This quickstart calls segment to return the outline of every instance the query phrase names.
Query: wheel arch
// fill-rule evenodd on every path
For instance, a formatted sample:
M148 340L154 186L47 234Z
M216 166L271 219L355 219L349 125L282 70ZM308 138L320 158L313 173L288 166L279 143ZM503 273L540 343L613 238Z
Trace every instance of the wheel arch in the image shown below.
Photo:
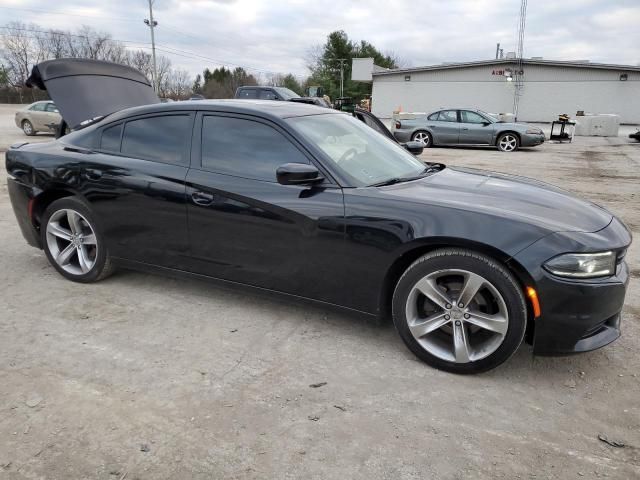
M67 197L76 196L76 193L68 189L55 187L44 191L38 195L33 200L33 204L31 210L31 221L34 227L39 230L42 216L49 205L55 201Z
M389 318L391 314L391 301L397 282L409 266L420 257L432 251L442 248L464 248L490 257L499 262L512 273L526 297L525 291L527 286L535 286L534 280L524 267L512 257L506 253L490 245L466 239L451 237L441 237L424 241L415 241L398 256L388 268L383 281L379 297L379 313L381 318ZM527 310L527 338L529 338L529 330L533 328L533 314L530 302L526 300Z
M497 133L496 136L494 143L497 146L499 140L502 135L507 134L511 134L515 135L518 139L518 140L521 145L522 139L521 134L518 132L514 130L505 130Z

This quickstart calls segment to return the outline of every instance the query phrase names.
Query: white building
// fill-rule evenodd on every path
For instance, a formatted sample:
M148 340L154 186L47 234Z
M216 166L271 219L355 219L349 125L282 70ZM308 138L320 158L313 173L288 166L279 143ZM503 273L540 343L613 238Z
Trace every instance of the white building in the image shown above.
M388 119L395 110L427 112L443 107L474 107L493 113L513 113L514 93L518 63L512 59L503 59L439 65L415 68L388 70L368 67L373 62L369 59L354 59L353 80L373 81L372 98L372 110L375 115ZM640 124L640 66L598 64L585 61L552 61L533 58L522 60L522 85L517 120L533 122L550 122L563 112L575 117L576 112L619 114L621 123Z

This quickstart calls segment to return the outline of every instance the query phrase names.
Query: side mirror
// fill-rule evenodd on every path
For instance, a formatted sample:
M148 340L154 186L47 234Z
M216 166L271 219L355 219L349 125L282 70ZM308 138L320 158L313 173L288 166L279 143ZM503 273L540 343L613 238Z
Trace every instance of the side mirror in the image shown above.
M424 146L422 142L414 141L411 141L401 144L401 146L414 155L419 155L423 153L424 147Z
M287 163L277 168L276 174L278 183L285 185L300 185L311 184L320 182L324 179L316 167L312 165L299 163Z
M484 121L486 122L482 122L482 125L486 127L487 126L491 125L491 123L489 122Z

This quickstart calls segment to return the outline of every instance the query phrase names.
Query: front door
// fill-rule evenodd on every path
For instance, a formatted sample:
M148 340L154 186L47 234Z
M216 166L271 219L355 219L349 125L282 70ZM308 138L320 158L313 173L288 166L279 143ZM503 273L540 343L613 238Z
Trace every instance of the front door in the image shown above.
M188 219L193 271L210 276L298 295L307 296L331 302L336 299L326 288L327 279L334 278L337 268L335 258L342 252L344 236L344 207L342 190L329 182L315 186L280 185L276 180L276 169L284 163L312 163L311 159L287 133L275 124L250 116L200 113L197 119L193 147L192 167L187 176Z
M492 142L494 130L493 129L493 124L481 115L475 112L466 110L460 110L460 125L459 144L476 145L487 145Z

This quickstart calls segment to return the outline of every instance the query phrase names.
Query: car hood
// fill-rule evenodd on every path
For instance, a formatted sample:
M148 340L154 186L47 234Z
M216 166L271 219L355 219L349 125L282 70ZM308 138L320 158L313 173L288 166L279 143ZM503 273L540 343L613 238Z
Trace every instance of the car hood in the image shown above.
M379 188L384 195L407 201L457 208L469 211L475 211L529 223L554 232L568 231L583 232L595 232L607 226L613 218L612 214L603 208L593 203L576 197L566 191L545 183L529 178L465 168L447 168L439 172L420 180Z
M160 101L147 78L139 71L130 67L109 62L84 59L58 59L43 62L33 67L32 73L24 85L47 91L59 110L64 120L73 128L79 126L82 122L107 115L126 108L158 103Z

